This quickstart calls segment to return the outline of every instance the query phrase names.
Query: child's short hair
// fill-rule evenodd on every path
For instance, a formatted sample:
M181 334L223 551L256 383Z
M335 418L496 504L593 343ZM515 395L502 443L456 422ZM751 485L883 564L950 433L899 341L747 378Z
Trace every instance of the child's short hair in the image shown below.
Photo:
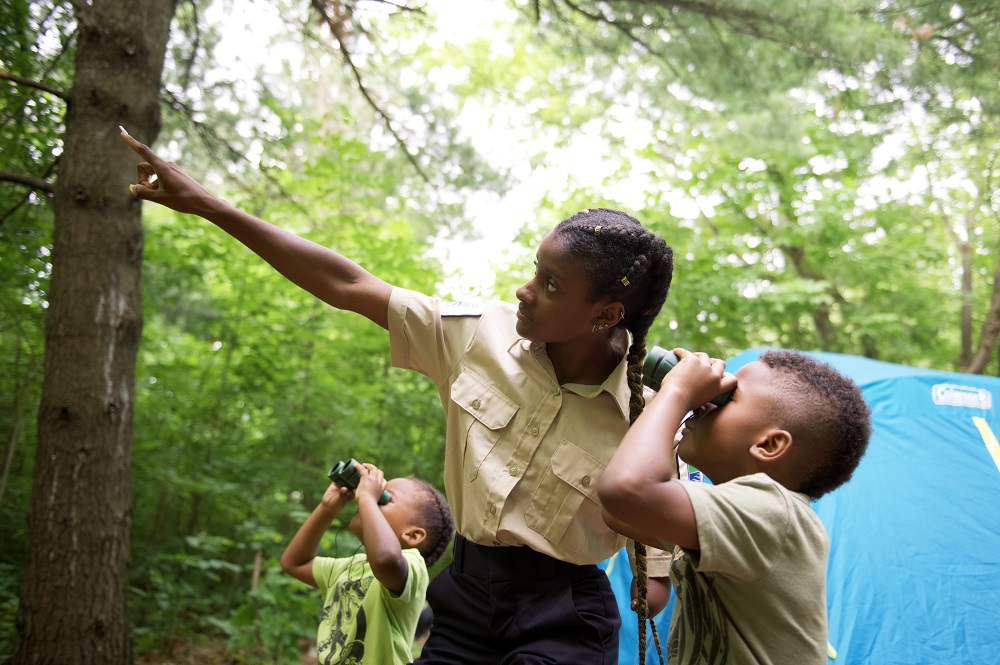
M849 480L866 450L871 433L870 410L863 398L860 388L850 379L830 365L801 352L786 350L770 350L760 355L759 361L788 378L772 387L779 392L774 404L774 414L780 426L792 433L793 452L802 470L798 486L791 488L815 499L835 489Z
M414 476L409 476L423 489L423 496L417 509L417 515L418 525L426 530L426 537L418 549L424 558L428 568L434 565L446 551L454 533L454 525L452 516L445 497L431 484Z

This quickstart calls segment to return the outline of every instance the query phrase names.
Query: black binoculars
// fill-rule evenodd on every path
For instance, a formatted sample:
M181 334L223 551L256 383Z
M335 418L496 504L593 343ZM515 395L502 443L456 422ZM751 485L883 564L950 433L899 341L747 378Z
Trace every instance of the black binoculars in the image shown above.
M648 352L643 365L642 375L644 384L654 390L659 390L663 378L680 360L674 353L658 346L653 346ZM732 391L726 391L709 401L713 404L721 407L728 401L731 396Z
M360 473L354 465L360 464L353 458L348 461L340 461L328 472L328 476L332 482L336 483L339 487L347 487L353 492L357 487L360 481ZM379 505L387 504L391 499L391 494L387 491L383 491L378 501Z

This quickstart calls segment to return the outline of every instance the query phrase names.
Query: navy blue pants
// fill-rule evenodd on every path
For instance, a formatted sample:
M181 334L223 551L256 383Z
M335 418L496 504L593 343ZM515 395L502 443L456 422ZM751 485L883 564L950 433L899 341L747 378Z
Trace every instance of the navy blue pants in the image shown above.
M472 543L457 534L454 546L454 561L431 581L427 596L434 617L430 636L414 665L617 665L620 618L614 596L606 573L595 565L581 566L557 560L525 547L485 547Z

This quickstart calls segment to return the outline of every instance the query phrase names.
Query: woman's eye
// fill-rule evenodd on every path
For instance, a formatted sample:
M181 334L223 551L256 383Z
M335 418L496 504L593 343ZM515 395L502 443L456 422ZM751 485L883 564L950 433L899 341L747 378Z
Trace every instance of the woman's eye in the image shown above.
M555 284L551 281L547 281L545 285L546 291L549 293L553 293L557 291L557 288Z

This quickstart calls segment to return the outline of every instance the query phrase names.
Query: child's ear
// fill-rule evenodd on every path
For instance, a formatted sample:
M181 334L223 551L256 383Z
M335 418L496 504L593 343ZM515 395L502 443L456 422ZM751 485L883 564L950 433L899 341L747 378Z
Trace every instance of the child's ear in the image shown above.
M788 431L780 429L773 429L765 432L763 436L751 447L750 452L753 457L762 462L773 462L784 456L791 449L792 443L792 436Z
M426 531L424 528L416 526L410 526L403 531L400 538L406 543L408 547L417 547L426 539L427 535Z

